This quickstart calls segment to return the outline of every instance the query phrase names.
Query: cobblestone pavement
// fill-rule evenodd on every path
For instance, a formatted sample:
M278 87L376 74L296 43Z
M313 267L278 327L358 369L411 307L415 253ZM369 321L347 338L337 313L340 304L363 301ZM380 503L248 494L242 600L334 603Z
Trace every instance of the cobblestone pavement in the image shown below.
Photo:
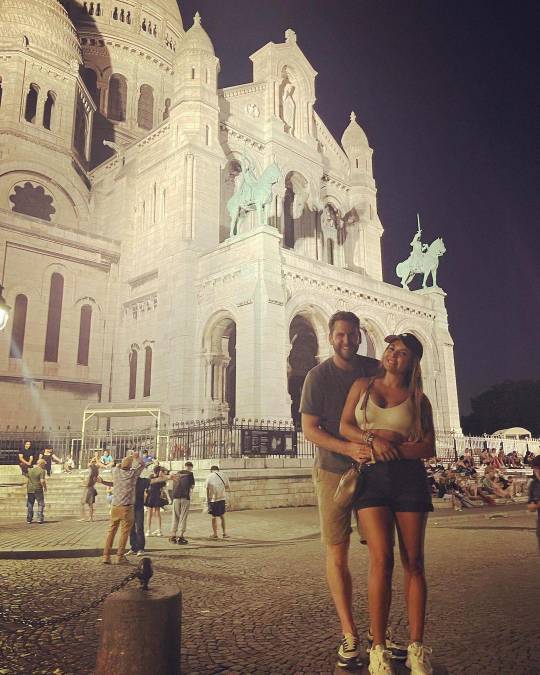
M155 575L150 584L179 584L183 594L182 665L185 675L233 673L333 674L339 631L323 578L324 568L320 542L313 535L302 536L294 516L299 511L285 509L272 513L258 512L264 532L273 526L281 534L290 519L297 538L251 541L233 536L231 540L180 549L164 545L152 554ZM436 674L536 675L540 670L537 609L539 557L537 551L533 518L521 510L504 513L505 517L488 519L485 512L460 517L432 517L427 536L427 565L430 590L426 643L433 647ZM1 604L15 617L33 618L60 615L82 606L122 579L132 567L104 567L96 557L0 560ZM0 674L23 673L91 673L97 649L101 611L101 606L57 626L34 630L12 623L0 623L3 645ZM365 576L367 560L366 549L355 543L352 549L357 615L361 630L367 630ZM406 639L401 575L395 568L393 622L398 637ZM313 515L304 510L306 528Z

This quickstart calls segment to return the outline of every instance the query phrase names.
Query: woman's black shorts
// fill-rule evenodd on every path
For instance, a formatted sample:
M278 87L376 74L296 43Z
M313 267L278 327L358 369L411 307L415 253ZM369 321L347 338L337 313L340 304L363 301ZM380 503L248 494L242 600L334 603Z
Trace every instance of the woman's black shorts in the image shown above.
M353 505L356 510L372 507L384 506L389 508L394 512L426 512L433 511L431 496L425 468L421 460L397 460L388 462L378 462L374 464L364 465L359 482Z

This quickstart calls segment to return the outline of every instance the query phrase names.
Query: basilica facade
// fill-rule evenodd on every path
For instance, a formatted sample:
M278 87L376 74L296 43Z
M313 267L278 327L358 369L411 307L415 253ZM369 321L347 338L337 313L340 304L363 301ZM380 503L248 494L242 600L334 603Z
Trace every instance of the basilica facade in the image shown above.
M329 355L327 320L339 308L357 313L363 325L362 353L381 356L386 334L412 331L424 345L424 387L433 403L438 429L460 429L452 344L442 290L435 287L413 292L382 280L380 223L370 144L354 115L345 115L341 142L335 140L316 111L316 72L304 55L293 30L286 31L282 44L268 43L252 55L253 81L224 89L218 88L219 60L198 14L185 30L176 0L2 0L0 7L0 247L4 296L13 310L0 339L0 395L4 427L79 426L83 410L90 405L160 406L174 421L222 417L258 420L297 419L300 389L307 370Z

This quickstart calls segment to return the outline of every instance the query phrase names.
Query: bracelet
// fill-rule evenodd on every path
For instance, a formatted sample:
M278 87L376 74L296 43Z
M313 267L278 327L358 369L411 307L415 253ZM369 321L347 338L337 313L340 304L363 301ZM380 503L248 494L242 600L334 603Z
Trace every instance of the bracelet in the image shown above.
M375 434L370 431L366 433L364 441L372 450L373 448L373 442L375 438Z

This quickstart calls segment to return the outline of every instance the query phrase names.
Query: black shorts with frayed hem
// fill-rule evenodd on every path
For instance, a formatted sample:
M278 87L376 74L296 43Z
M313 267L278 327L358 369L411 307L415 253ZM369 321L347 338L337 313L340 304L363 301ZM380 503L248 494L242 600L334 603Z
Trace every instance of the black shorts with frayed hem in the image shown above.
M226 504L225 500L221 500L217 501L208 503L208 512L211 516L216 517L223 516L225 512L225 504Z
M425 468L421 460L396 460L388 462L378 462L363 467L353 505L356 510L373 507L386 507L395 512L428 512L433 511L430 489Z

